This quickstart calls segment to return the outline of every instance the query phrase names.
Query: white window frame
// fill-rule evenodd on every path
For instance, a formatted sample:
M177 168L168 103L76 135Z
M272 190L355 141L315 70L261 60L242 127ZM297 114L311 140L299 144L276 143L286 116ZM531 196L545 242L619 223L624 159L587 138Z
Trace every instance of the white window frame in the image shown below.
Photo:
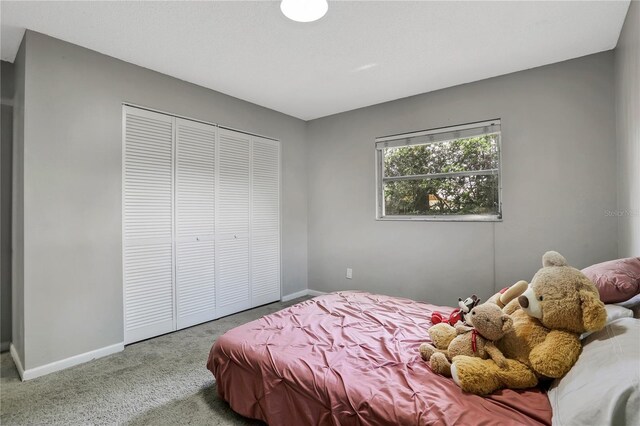
M502 221L502 166L501 143L501 119L484 121L395 135L375 138L376 160L376 220L423 221L456 221L497 222ZM498 174L498 214L476 215L385 215L384 183L389 181L400 180L440 178L477 175ZM429 143L439 143L459 139L481 136L490 134L497 134L498 165L497 169L475 171L390 177L384 177L384 148L417 145Z

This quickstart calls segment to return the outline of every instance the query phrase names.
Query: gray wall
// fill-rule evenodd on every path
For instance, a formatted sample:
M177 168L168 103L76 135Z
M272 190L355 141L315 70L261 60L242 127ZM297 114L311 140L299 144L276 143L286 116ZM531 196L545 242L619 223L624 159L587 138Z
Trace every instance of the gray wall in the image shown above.
M126 101L278 138L282 141L283 193L282 230L283 294L307 289L307 189L305 122L268 109L157 73L35 32L27 31L25 41L26 62L27 82L24 151L24 265L25 317L25 368L28 369L123 341L121 221L121 176L122 102Z
M14 63L14 79L13 138L13 147L12 226L12 240L13 252L12 275L12 343L16 348L18 356L23 367L25 363L24 351L25 347L25 317L24 258L24 149L25 126L24 122L25 112L26 80L27 74L26 63L25 40L23 39Z
M615 97L618 164L618 203L619 225L618 229L619 239L619 257L640 256L640 2L632 0L615 52Z
M496 290L522 279L529 280L540 266L542 253L553 248L564 254L572 265L581 267L616 257L617 247L617 219L604 216L603 212L616 204L616 163L613 76L613 52L607 52L403 99L315 120L308 123L309 201L309 288L324 291L352 288L403 296L449 305L474 292L484 299ZM408 222L375 221L375 193L374 138L380 136L483 120L502 118L503 180L503 223ZM353 267L353 280L344 279L346 267Z
M12 191L12 154L13 132L13 104L14 82L13 64L1 60L0 65L0 90L2 99L0 121L0 229L0 350L7 350L11 339L11 235Z

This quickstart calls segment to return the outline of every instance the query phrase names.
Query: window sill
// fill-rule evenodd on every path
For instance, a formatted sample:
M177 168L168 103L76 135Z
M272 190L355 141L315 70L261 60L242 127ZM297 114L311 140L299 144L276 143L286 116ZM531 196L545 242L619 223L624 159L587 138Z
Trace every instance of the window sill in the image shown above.
M502 217L498 215L451 215L449 216L385 216L376 218L377 221L418 221L441 222L502 222Z

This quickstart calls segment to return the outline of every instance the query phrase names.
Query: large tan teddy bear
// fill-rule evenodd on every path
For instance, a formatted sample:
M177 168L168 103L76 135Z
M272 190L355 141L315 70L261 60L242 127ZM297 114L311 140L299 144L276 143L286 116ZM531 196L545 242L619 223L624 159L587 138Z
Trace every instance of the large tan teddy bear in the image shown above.
M460 321L454 326L444 323L437 324L430 328L428 332L435 346L429 343L423 343L420 347L420 352L423 359L429 362L432 371L450 377L450 360L457 355L467 355L486 359L490 357L500 366L506 366L506 359L493 342L503 337L512 327L512 320L509 315L503 313L500 307L495 304L486 303L475 307L465 316L469 327Z
M565 258L553 250L543 255L543 268L536 273L527 289L521 296L507 304L502 310L513 318L513 328L496 344L507 359L507 368L500 367L494 361L465 356L454 357L450 371L454 380L464 391L484 395L503 388L521 389L536 386L541 379L560 378L568 372L577 360L581 350L580 334L587 331L597 331L604 327L606 320L606 310L593 283L581 272L567 265Z

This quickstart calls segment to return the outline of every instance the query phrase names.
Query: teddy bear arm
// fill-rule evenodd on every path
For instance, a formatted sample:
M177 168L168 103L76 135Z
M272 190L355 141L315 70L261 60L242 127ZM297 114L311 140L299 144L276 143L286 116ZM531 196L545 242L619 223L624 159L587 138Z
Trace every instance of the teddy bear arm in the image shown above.
M550 378L559 378L565 375L576 362L580 353L581 347L580 341L575 334L558 330L552 330L546 337L544 341L532 349L529 358L532 367L537 373Z
M513 300L522 294L527 289L528 285L527 281L521 280L514 284L510 287L505 290L501 293L500 292L495 294L487 300L487 303L492 303L497 305L501 308L503 308Z
M495 346L493 342L488 341L485 345L484 349L492 360L501 368L507 368L507 361L502 352Z

